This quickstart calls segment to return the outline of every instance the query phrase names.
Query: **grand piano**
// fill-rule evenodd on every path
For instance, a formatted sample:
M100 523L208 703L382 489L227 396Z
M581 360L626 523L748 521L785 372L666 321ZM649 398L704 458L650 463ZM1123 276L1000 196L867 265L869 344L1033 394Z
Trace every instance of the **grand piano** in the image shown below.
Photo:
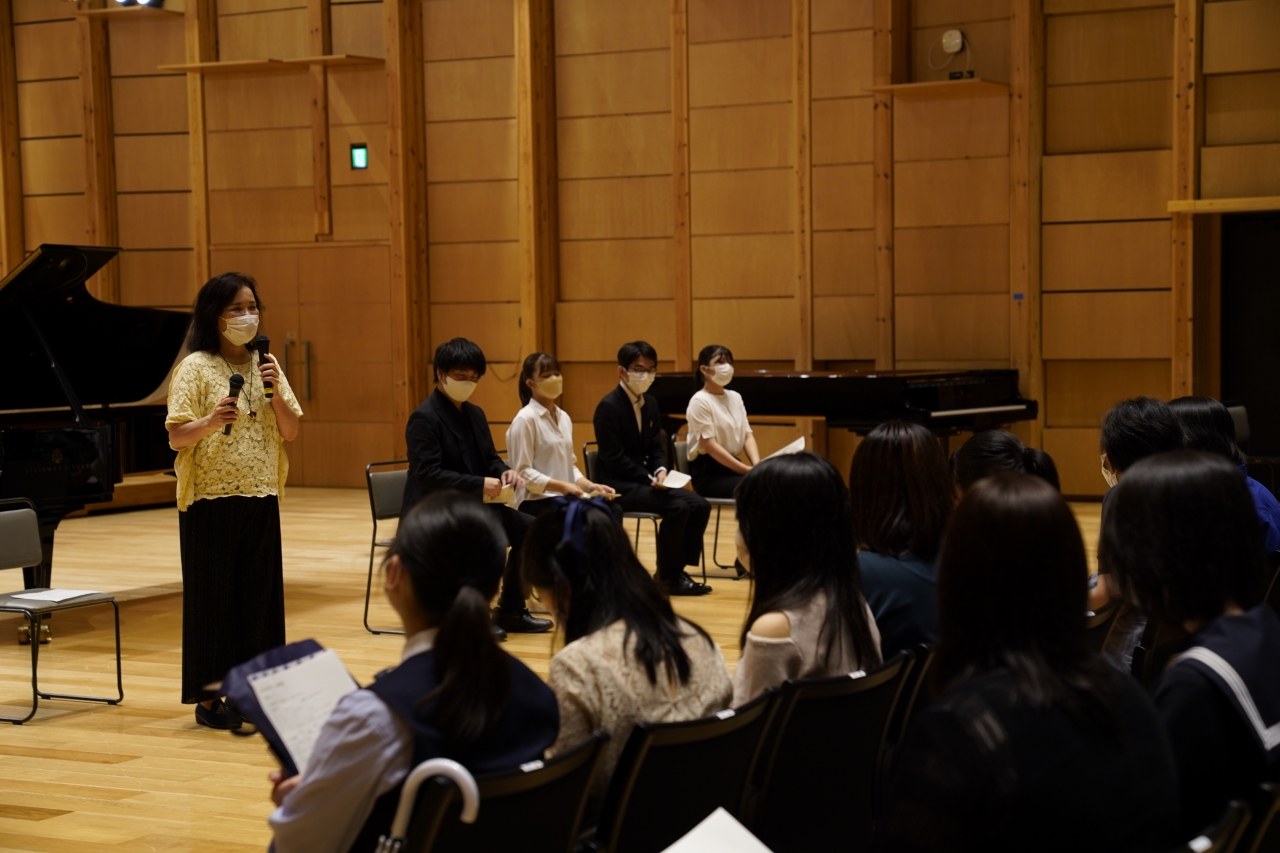
M1017 369L879 371L871 370L848 372L793 372L743 371L735 373L731 388L740 393L750 416L825 417L828 427L842 428L864 435L880 423L899 419L923 425L939 435L986 429L1037 418L1038 402L1020 397ZM657 398L669 436L676 433L689 401L700 385L692 374L675 374L658 376L649 392Z
M6 368L0 391L0 498L23 497L35 502L41 529L43 565L25 571L25 587L50 587L54 532L64 516L89 504L109 501L124 473L172 467L164 424L168 375L181 354L191 318L189 313L123 306L98 301L89 294L85 282L120 251L116 248L42 244L0 282L0 361Z

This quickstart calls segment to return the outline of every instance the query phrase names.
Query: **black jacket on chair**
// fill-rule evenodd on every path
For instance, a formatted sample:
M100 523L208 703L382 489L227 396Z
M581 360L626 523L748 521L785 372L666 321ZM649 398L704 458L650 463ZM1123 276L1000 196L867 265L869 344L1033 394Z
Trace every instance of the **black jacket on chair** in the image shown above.
M437 389L411 414L406 427L407 454L410 466L402 504L402 514L427 494L449 488L479 498L483 495L484 477L499 478L508 467L497 453L484 411L476 405L464 402L460 412L442 391ZM468 431L474 438L474 447L468 439Z
M643 430L638 429L632 400L620 384L598 404L594 417L594 427L599 450L599 468L601 479L606 485L615 486L619 483L638 483L648 485L652 474L667 466L660 436L660 414L656 399L648 394L643 396L642 416Z

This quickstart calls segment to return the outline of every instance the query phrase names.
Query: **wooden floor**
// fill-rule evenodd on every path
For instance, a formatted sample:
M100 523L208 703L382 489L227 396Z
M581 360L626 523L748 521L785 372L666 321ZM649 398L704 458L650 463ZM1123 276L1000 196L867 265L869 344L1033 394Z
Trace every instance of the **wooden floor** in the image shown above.
M121 602L125 703L115 707L62 700L42 702L36 719L25 725L0 727L0 851L182 851L220 853L264 850L271 837L265 821L271 809L265 775L276 765L259 738L240 738L194 725L192 706L180 705L181 591L176 510L169 508L68 519L58 531L53 577L55 586L113 591ZM311 637L337 652L361 683L398 660L400 637L368 634L361 623L370 531L368 500L363 490L291 489L282 509L288 640ZM42 690L109 695L114 687L109 607L56 615L53 644L41 648ZM677 611L701 624L716 640L733 667L749 589L748 583L712 578L713 594L699 599L676 599ZM29 706L29 650L14 643L17 620L0 620L0 714L21 716ZM504 647L545 676L555 637L515 635ZM1075 505L1092 556L1097 533L1098 504ZM376 576L372 624L394 626L394 613L380 601ZM721 557L732 553L734 522L727 512L721 532ZM641 535L641 561L653 567L652 527ZM18 573L7 574L10 588L19 585Z

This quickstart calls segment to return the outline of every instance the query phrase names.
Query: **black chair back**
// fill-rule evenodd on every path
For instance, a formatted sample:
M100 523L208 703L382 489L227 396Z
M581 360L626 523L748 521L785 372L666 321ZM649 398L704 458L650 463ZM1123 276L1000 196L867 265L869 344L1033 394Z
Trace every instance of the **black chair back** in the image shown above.
M871 837L883 746L904 681L911 668L912 654L903 652L874 671L821 679L787 681L783 686L761 759L760 782L749 807L748 826L773 853L865 848Z
M914 719L930 703L932 696L929 679L936 652L936 646L921 643L914 650L910 668L904 677L901 692L888 727L878 777L877 800L875 804L877 816L881 815L884 805L882 798L887 788L896 754Z
M402 850L406 853L475 853L479 851L519 850L523 853L571 853L579 834L589 783L599 763L608 734L600 730L578 746L547 761L533 761L514 770L476 777L480 798L479 818L471 825L459 821L462 804L460 793L453 781L437 777L422 784Z
M739 816L746 791L778 694L772 689L739 709L725 711L707 719L667 724L643 723L635 727L624 749L606 796L597 832L596 849L610 853L661 853L721 806L733 816Z
M1171 626L1158 620L1153 619L1148 621L1139 644L1135 647L1130 670L1132 675L1139 683L1148 688L1152 686L1187 635L1181 627Z
M1101 654L1106 646L1107 641L1115 624L1121 608L1121 601L1119 597L1112 597L1106 604L1094 611L1087 612L1085 630L1086 643L1090 651L1095 654Z

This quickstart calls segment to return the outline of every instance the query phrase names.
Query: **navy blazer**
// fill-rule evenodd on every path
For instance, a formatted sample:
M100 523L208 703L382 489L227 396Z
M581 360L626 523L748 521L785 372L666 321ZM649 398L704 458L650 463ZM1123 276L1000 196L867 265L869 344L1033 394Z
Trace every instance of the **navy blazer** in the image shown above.
M599 450L599 481L611 486L628 483L650 484L650 475L667 466L660 436L660 414L656 399L650 395L643 395L642 416L643 430L638 429L634 409L628 393L619 385L599 402L594 417L594 428Z
M406 442L410 466L403 497L402 514L424 496L433 492L451 489L479 498L483 495L484 477L499 478L508 467L498 455L483 410L474 404L462 403L461 413L438 387L410 416L406 429ZM473 432L480 454L479 469L468 459L466 429Z

